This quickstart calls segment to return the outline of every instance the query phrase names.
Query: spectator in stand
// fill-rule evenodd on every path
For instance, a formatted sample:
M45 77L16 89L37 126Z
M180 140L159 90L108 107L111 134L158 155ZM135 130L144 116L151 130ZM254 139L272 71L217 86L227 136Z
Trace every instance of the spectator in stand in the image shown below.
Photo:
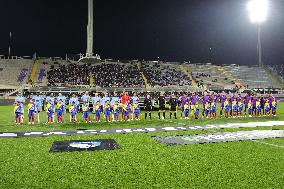
M159 86L167 86L176 85L178 86L191 85L191 81L189 79L179 68L173 67L168 66L156 63L154 64L148 64L142 63L141 65L141 69L143 72L149 83L152 87Z
M95 85L102 87L142 87L143 85L143 80L137 68L136 64L109 64L104 63L97 65L93 66L92 71L93 75L95 79Z
M48 71L47 80L48 78L49 85L53 86L70 84L73 85L88 85L89 83L89 71L91 67L91 65L83 64L85 65L76 64L60 65L59 63L59 68L56 68L53 66L52 65L50 71Z
M58 69L54 67L56 66L52 66L48 74L47 78L50 86L67 85L89 85L90 75L92 75L94 82L95 86L106 87L143 87L143 80L139 71L136 64L132 63L127 64L109 63L99 63L95 65L89 64L77 64L59 65Z

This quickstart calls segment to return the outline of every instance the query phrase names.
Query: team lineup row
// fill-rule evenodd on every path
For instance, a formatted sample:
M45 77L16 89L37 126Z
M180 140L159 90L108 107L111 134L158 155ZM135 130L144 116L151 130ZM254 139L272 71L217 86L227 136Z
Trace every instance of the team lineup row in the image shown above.
M114 121L118 121L120 113L123 121L130 121L130 115L132 119L138 120L141 112L139 101L139 97L135 93L131 98L126 91L121 98L116 96L111 98L106 95L101 98L96 92L94 97L90 97L86 91L80 100L73 95L66 104L67 98L60 93L56 99L52 93L44 99L38 95L33 96L29 101L28 108L28 124L34 124L36 114L38 123L40 123L40 113L42 110L46 111L46 117L47 123L55 122L55 117L57 117L57 122L60 123L65 122L66 114L66 108L70 113L70 122L77 122L77 113L81 110L83 118L86 122L91 122L91 112L93 112L95 121L100 122L102 113L107 122ZM181 118L189 119L190 116L198 120L200 112L202 107L202 117L209 118L217 118L217 102L220 102L220 115L226 117L242 117L243 113L247 116L271 115L276 116L277 102L275 98L270 94L265 97L258 97L248 94L243 97L240 95L228 95L223 92L219 94L215 94L209 95L206 91L201 97L194 93L190 96L185 94L177 99L176 94L171 95L168 101L166 101L166 97L162 91L157 99L159 110L158 115L160 119L165 119L166 104L168 104L170 112L169 119L173 116L177 120L177 111L179 107L180 109ZM23 124L24 116L24 106L25 98L20 95L16 97L14 105L15 120L16 124ZM154 103L150 95L147 95L142 104L143 104L145 111L145 119L149 116L150 120Z

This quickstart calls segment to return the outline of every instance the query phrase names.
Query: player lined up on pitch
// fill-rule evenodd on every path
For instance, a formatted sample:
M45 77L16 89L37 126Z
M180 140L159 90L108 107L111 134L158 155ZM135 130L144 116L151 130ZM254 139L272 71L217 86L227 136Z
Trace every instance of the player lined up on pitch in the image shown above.
M74 123L78 122L79 112L85 123L96 122L101 122L103 119L107 122L140 120L141 109L140 104L144 107L144 119L152 119L152 113L155 102L148 93L143 102L139 103L139 98L135 92L131 98L126 91L120 98L116 93L110 98L106 92L102 97L96 92L92 98L87 91L80 99L74 94L68 99L60 93L55 99L53 92L44 98L37 94L30 99L27 108L28 125L35 124L35 119L37 119L37 123L41 123L41 111L46 111L46 123L60 123L67 122ZM213 119L217 117L217 102L220 102L220 112L218 117L228 118L270 116L276 116L277 101L270 93L264 97L258 97L255 95L246 94L245 96L237 95L229 95L223 92L219 94L213 93L210 96L206 91L202 96L198 96L197 93L193 93L189 96L185 93L178 98L175 94L171 94L167 101L164 93L162 91L156 99L158 108L158 119L166 119L166 110L169 109L169 119L177 119L177 113L180 112L180 119L198 119L200 118ZM14 106L15 121L16 125L24 124L24 109L25 98L20 95L15 99ZM66 117L68 113L69 118Z

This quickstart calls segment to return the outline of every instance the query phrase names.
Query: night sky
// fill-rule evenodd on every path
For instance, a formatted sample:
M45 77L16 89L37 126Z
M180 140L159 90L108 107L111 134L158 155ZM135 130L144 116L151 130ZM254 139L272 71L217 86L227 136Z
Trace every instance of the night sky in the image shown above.
M257 26L250 23L246 6L248 0L116 0L94 0L94 50L103 58L110 58L123 60L134 59L156 60L160 56L160 60L175 61L208 62L211 58L213 63L222 64L230 63L251 65L256 63ZM0 0L0 54L7 55L9 43L9 32L12 31L12 55L29 56L36 52L38 56L58 56L65 57L66 53L71 54L84 53L86 49L87 0ZM263 25L262 39L263 45L263 58L265 64L284 64L284 0L270 0L269 17Z

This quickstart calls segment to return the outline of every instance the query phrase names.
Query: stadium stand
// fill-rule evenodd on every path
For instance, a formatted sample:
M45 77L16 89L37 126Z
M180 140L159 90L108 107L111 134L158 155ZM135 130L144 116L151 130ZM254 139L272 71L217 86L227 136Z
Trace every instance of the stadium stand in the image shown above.
M38 75L38 82L42 82L43 78L45 74L45 69L40 69Z
M252 67L246 66L226 65L228 66L224 66L224 69L229 72L239 81L245 85L246 85L246 88L278 88L277 84L273 82L273 81L265 70L265 69L255 66Z
M270 75L273 80L282 88L284 88L284 65L280 65L282 64L278 65L266 65L265 67L267 71Z
M38 64L36 72L34 77L35 77L34 79L35 83L42 85L47 85L47 67L45 62L43 62L39 61L39 64Z
M91 67L92 73L94 77L95 84L96 86L105 87L144 87L143 79L140 73L139 72L137 65L134 63L100 63L102 64L97 64Z
M0 83L1 85L20 86L23 84L27 83L28 77L30 73L31 68L33 63L33 61L29 59L1 59L0 62Z
M69 63L65 65L66 64L61 64L57 62L56 62L52 65L50 65L50 69L47 73L48 85L53 86L62 86L67 84L72 85L87 85L89 84L88 79L89 71L90 69L88 65L84 64L83 65L79 64Z
M205 88L214 90L215 89L228 89L237 87L238 88L242 87L245 88L278 88L279 86L272 80L267 72L262 68L254 66L251 67L247 66L228 65L220 66L213 65L209 63L207 64L192 64L186 65L187 69L191 74L193 78L197 82L199 86L205 86Z
M141 69L150 84L151 87L162 86L162 87L167 86L190 86L192 83L188 77L177 65L168 64L164 63L160 64L155 62L156 63L141 63Z
M20 75L19 73L17 81L19 83L23 82L23 81L26 77L28 74L28 69L23 69L20 71Z
M272 78L271 73L267 69L256 67L229 65L195 64L166 63L146 61L124 61L104 60L93 63L88 63L73 61L66 61L61 59L43 58L35 61L28 59L0 59L0 83L3 89L15 91L21 86L28 83L35 88L44 87L45 91L55 90L60 91L64 89L64 91L73 90L92 88L103 90L128 90L146 90L153 91L157 90L172 91L196 91L201 92L205 90L222 90L238 88L239 85L244 89L273 88L281 88ZM279 74L283 79L283 64L269 67ZM62 88L57 90L56 87Z
M143 87L143 80L137 68L136 64L130 64L111 62L104 62L93 64L76 63L66 62L60 61L62 62L48 62L49 68L47 72L47 78L49 86L63 86L67 84L72 85L89 85L91 76L92 76L95 85L103 88L108 87Z
M269 68L279 75L282 79L284 82L284 64L280 64L282 65L273 65L269 66Z
M213 65L209 63L210 64L189 64L184 66L188 71L192 77L196 82L198 86L203 87L207 89L216 89L233 88L235 84L235 83L226 76L222 69L221 69L217 66Z

